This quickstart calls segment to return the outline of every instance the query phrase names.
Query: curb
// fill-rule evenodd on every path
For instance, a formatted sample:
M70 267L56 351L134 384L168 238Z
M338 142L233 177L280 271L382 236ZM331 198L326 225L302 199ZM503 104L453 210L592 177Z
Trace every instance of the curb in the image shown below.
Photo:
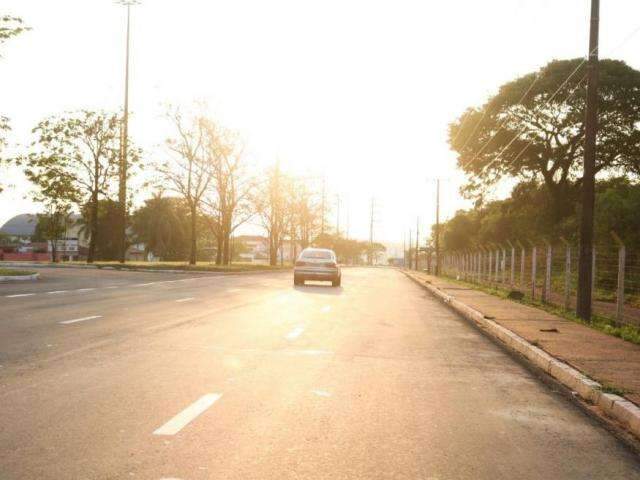
M108 270L134 272L159 273L191 274L214 275L225 275L254 274L273 273L289 271L291 268L252 270L226 271L212 271L196 270L174 269L131 268L123 267L88 265L75 265L49 264L16 263L8 262L0 262L0 266L23 268L27 267L32 268L49 268L72 269L87 269Z
M617 395L603 392L601 384L592 380L574 368L550 355L542 349L533 345L520 336L486 317L479 311L459 301L455 297L420 279L408 272L402 271L405 275L429 292L463 317L479 326L493 337L498 339L509 349L522 355L530 362L570 389L588 403L598 406L608 416L621 424L636 437L640 438L640 408L628 400Z
M38 273L33 273L35 274L25 275L0 276L0 282L23 281L37 280L40 274Z

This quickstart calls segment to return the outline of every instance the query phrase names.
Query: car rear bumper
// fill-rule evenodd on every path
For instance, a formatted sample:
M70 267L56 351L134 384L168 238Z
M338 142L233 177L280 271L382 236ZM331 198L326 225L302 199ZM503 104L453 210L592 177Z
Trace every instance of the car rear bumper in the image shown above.
M318 280L329 280L336 279L340 277L340 271L337 269L320 269L298 268L294 268L294 276L299 279Z

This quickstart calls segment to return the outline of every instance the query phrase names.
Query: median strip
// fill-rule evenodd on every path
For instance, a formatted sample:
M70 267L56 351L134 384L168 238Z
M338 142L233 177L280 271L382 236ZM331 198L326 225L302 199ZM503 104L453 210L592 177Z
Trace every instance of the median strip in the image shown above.
M153 432L154 435L174 435L213 405L223 394L211 393L203 396Z
M58 322L61 324L65 324L63 325L76 323L90 320L99 318L103 317L100 315L95 315L97 316L92 316L69 320Z

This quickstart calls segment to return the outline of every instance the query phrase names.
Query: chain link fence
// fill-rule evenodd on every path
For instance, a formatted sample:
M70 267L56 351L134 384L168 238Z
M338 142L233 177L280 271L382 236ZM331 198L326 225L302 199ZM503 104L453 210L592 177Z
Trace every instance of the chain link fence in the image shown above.
M441 255L441 274L450 277L484 286L518 292L525 298L575 311L576 306L578 245L562 239L555 241L524 241L508 242L502 245L490 244L466 251L446 252ZM595 314L612 319L621 325L640 326L640 252L627 252L624 242L613 233L610 241L601 240L595 244L592 261L593 266L592 309ZM434 274L436 262L433 254L418 265L422 269Z

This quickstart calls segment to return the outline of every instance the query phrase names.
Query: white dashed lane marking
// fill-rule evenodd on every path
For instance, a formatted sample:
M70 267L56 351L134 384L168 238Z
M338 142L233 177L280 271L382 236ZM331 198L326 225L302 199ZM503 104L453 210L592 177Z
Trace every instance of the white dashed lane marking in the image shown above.
M153 432L154 435L174 435L213 405L223 394L211 393L203 396Z
M321 310L323 313L327 313L331 310L331 306L327 305L328 306L324 306Z
M187 297L189 298L184 298L176 300L176 302L180 303L185 302L191 301L195 299L194 297Z
M100 315L95 315L97 316L92 316L69 320L58 322L61 324L71 324L99 318L103 317Z
M286 335L286 339L289 340L293 340L300 336L304 330L304 327L300 326L298 326Z
M323 397L330 397L331 395L332 394L328 392L323 390L312 390L312 394L313 393L318 396Z
M46 294L51 295L55 294L59 294L68 292L68 290L59 290L57 291L52 291L46 292Z
M25 297L37 295L34 293L28 293L24 294L17 294L4 296L7 298L12 298Z

